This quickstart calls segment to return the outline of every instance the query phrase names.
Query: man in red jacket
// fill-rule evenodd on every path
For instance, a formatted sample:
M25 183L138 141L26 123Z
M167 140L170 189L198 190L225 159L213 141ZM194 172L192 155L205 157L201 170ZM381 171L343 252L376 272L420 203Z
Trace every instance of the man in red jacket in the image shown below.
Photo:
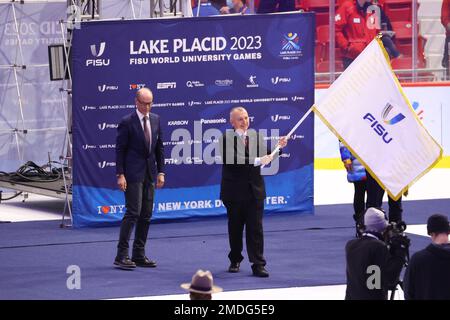
M371 0L350 0L343 2L339 8L335 17L336 33L336 45L342 50L344 67L347 68L350 64L376 36L378 31L375 16L372 14L366 14L367 8L371 4Z
M444 49L444 54L442 64L447 70L447 79L448 79L450 75L449 62L449 54L450 32L450 0L443 0L442 4L441 15L441 21L446 31L446 37Z

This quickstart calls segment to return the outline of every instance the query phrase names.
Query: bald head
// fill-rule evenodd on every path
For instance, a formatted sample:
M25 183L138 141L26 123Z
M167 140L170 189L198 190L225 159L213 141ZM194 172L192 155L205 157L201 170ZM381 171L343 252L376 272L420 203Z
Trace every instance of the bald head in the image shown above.
M230 112L230 122L233 128L236 130L241 129L239 130L247 131L247 130L249 126L249 117L247 112L245 108L241 107L234 107Z
M150 112L152 104L153 104L153 94L151 90L147 88L142 88L137 91L135 101L137 107L139 111L143 114L147 114Z

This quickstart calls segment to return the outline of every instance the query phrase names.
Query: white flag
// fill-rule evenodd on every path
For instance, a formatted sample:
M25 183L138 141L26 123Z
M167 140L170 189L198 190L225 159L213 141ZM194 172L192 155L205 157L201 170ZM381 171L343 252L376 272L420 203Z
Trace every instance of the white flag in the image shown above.
M364 165L371 174L393 199L398 199L406 189L433 167L442 158L442 148L430 135L416 115L391 68L388 56L380 40L376 37L345 71L331 86L319 102L314 107L314 111L322 120Z

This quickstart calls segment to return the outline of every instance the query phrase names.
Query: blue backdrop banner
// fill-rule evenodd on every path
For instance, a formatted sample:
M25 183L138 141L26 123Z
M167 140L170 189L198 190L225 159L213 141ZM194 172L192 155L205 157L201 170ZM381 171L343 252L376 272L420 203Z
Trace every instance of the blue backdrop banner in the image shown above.
M191 217L224 215L225 209L219 198L221 165L214 162L218 156L214 144L222 132L229 128L229 110L235 106L243 106L248 110L251 128L265 131L268 144L274 146L279 136L287 133L314 102L314 52L315 26L313 14L292 13L287 14L153 20L86 22L75 30L72 49L73 85L73 148L74 152L73 221L75 227L111 225L120 222L125 210L124 194L118 190L115 172L115 142L118 123L123 116L135 111L134 96L138 88L149 87L154 93L152 112L160 115L165 151L166 185L156 192L153 219L171 219ZM313 213L313 195L314 119L310 115L293 136L279 161L279 168L274 164L268 168L265 178L268 197L265 203L265 212L286 212Z

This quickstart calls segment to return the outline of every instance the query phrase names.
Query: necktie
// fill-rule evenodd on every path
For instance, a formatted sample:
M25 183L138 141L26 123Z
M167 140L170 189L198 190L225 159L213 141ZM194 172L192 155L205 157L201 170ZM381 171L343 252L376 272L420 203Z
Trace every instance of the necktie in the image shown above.
M146 142L147 147L150 149L150 141L151 143L150 133L147 125L148 117L146 116L145 115L143 119L144 127L144 134Z

